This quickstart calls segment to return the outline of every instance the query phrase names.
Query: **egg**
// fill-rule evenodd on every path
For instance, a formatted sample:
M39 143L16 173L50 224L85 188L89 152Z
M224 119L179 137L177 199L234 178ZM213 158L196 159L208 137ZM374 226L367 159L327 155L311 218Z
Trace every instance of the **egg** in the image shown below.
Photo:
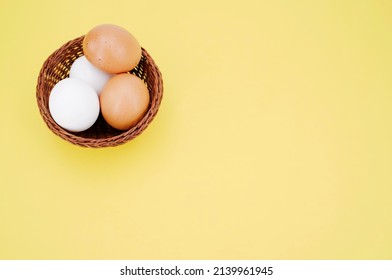
M142 52L140 44L130 32L120 26L109 24L102 24L104 25L99 25L90 30L86 35L83 41L83 52L87 59L96 67L108 73L122 73L127 72L136 67L140 60Z
M137 124L137 122L141 120L148 109L150 98L148 89L144 82L138 77L132 74L126 73L116 75L109 79L109 80L103 89L99 97L100 101L102 114L107 123L118 130L126 130Z
M69 77L79 79L87 83L92 86L97 93L99 95L103 88L106 83L113 75L105 72L96 67L88 61L85 56L81 56L74 61L70 69Z
M78 132L86 130L92 126L98 118L100 110L100 107L98 95L92 87L83 81L73 78L65 78L57 83L53 88L49 96L49 111L55 122L63 128L72 132Z

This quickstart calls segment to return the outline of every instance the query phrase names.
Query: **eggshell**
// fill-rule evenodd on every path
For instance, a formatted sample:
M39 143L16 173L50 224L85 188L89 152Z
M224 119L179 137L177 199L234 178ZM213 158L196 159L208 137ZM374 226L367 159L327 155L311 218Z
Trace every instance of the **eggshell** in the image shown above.
M92 64L102 70L108 73L122 73L127 72L136 67L140 60L142 52L140 44L132 34L120 26L108 24L104 24L95 27L87 33L83 41L83 53Z
M143 81L138 77L133 74L125 73L123 74L116 75L109 79L109 80L102 91L100 97L101 111L104 118L109 125L119 130L126 130L137 124L137 122L141 120L148 108L150 99L149 93L147 88Z
M70 69L70 73L69 77L79 79L87 83L92 86L97 93L99 95L103 88L106 83L113 75L105 72L91 64L86 58L85 56L81 56L74 61Z
M49 110L55 122L65 129L74 132L78 132L83 131L89 128L94 124L98 117L100 109L99 99L97 94L91 86L80 80L73 78L67 78L58 82L51 91L49 98Z

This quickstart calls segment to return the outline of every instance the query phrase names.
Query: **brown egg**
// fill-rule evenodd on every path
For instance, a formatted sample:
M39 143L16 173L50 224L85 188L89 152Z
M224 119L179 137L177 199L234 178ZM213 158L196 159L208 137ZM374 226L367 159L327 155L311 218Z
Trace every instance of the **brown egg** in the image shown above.
M141 46L133 35L125 29L116 25L104 24L95 27L87 33L83 41L83 52L87 59L96 67L108 73L121 73L130 71L138 64L141 58Z
M102 91L100 95L100 102L102 115L107 122L109 124L113 127L120 130L126 130L137 124L138 121L142 119L148 108L150 99L148 89L142 80L133 74L125 73L116 75L109 79Z

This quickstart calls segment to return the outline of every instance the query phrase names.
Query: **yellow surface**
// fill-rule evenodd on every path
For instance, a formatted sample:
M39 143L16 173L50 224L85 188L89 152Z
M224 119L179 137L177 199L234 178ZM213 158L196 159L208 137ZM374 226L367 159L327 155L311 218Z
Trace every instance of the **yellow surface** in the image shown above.
M209 1L22 1L0 0L0 125L1 172L0 183L0 259L392 259L392 2L387 0L317 1ZM35 97L36 80L43 61L58 47L100 23L115 23L130 30L155 59L164 76L165 96L157 117L147 130L135 140L117 148L87 149L69 144L49 131L38 112Z

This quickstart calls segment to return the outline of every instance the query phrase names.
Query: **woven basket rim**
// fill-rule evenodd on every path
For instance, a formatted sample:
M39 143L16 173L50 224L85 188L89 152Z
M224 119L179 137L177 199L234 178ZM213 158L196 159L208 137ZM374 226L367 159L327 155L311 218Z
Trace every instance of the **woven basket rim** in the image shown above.
M163 96L163 81L161 72L153 59L146 49L142 47L142 59L136 69L141 69L142 73L146 75L147 83L151 81L149 90L150 94L150 102L148 110L140 121L136 125L125 131L118 131L117 135L106 136L99 138L84 136L69 131L59 126L53 119L49 111L47 99L49 95L48 88L53 88L54 85L48 86L48 80L53 69L53 65L71 53L75 57L74 51L78 50L77 56L80 56L80 48L85 35L83 35L69 41L53 52L45 61L42 66L37 80L36 93L37 104L41 115L46 124L51 131L65 140L73 144L85 147L101 148L102 147L114 147L132 140L144 131L155 117L159 109Z

